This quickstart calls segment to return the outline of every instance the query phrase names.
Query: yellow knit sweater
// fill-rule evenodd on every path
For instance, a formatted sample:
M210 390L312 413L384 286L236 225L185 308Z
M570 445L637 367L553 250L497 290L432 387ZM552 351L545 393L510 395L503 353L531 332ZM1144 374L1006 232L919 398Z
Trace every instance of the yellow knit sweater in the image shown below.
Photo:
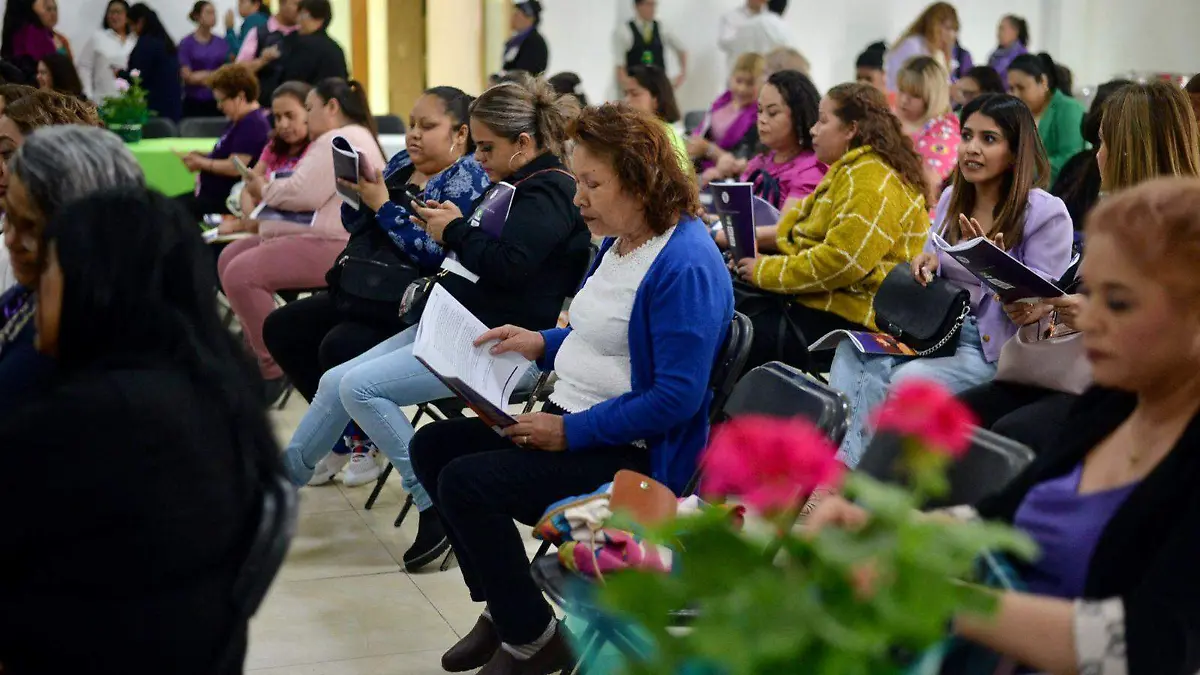
M766 290L795 295L795 301L810 308L827 311L875 330L873 299L885 276L896 264L908 262L921 251L930 230L930 220L924 197L919 191L904 183L899 173L868 146L853 149L832 165L816 190L783 216L778 224L777 245L782 255L760 256L754 270L754 285Z

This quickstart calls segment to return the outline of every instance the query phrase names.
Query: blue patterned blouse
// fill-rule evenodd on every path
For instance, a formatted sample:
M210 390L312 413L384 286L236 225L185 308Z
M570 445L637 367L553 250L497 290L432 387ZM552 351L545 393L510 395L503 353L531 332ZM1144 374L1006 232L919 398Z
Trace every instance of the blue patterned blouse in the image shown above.
M411 214L406 206L387 201L374 215L379 226L386 231L394 243L424 271L432 271L439 267L445 255L444 250L423 230L409 220ZM472 155L466 155L445 170L429 179L422 194L425 200L451 201L465 214L469 213L472 205L486 190L490 183L485 172ZM385 179L412 165L407 150L402 150L389 161L384 173ZM344 205L342 212L343 222L349 231L356 231L357 219L371 216L369 210L356 211Z

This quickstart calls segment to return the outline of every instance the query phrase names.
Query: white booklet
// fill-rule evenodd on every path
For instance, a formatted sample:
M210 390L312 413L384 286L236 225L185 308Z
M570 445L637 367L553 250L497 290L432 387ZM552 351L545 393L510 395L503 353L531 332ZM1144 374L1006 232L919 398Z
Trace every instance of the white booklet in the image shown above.
M511 426L516 421L504 409L520 381L534 363L516 353L490 354L491 343L476 348L474 341L489 329L441 286L437 285L432 290L422 314L413 348L413 355L458 396L482 419L495 429Z

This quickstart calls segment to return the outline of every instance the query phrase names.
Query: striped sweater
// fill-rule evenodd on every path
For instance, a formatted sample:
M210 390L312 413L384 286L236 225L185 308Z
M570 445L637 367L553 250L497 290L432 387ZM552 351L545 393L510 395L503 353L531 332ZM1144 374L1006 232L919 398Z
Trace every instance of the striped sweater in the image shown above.
M784 214L778 225L777 245L781 255L760 256L754 270L754 285L766 290L795 295L795 301L810 308L826 311L874 330L873 298L887 273L898 263L907 263L920 252L931 225L925 200L919 190L904 183L899 173L867 145L849 151L831 167L814 192L793 209Z

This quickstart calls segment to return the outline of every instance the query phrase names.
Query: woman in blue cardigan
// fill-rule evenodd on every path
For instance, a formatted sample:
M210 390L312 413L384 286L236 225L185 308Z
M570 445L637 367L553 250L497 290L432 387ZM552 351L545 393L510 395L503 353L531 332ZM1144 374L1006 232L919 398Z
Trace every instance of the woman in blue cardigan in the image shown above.
M571 327L537 332L509 325L486 332L478 343L496 342L493 353L515 351L556 371L559 380L544 411L522 416L500 436L478 419L458 419L429 425L418 431L410 446L413 469L440 511L473 600L488 603L474 629L443 656L442 668L455 673L483 667L482 674L556 672L571 662L570 650L550 609L530 577L524 544L512 520L532 524L554 501L593 490L624 468L650 474L678 492L686 486L707 438L710 372L726 337L733 310L731 279L704 225L694 216L700 209L695 185L675 160L671 141L660 121L620 104L585 110L571 127L578 190L575 201L592 234L608 238L587 281L572 302Z

